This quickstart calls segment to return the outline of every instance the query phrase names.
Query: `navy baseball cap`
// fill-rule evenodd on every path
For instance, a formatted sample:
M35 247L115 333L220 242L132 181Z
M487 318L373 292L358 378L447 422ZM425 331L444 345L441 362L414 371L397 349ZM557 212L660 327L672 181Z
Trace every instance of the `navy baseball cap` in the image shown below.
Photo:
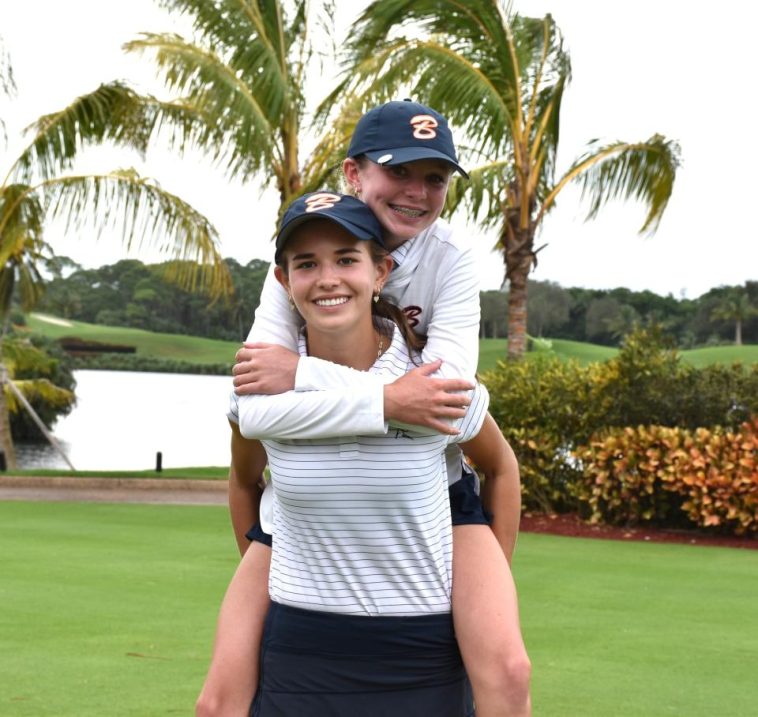
M347 157L367 156L371 161L381 165L394 165L424 159L439 159L451 164L464 178L469 176L458 163L453 138L446 119L438 112L422 104L406 100L389 102L368 111L357 123L347 153Z
M296 228L312 219L327 219L341 226L358 240L373 240L385 248L382 227L371 209L364 203L353 196L340 194L326 189L306 194L292 202L284 213L276 239L275 263L279 264L284 246Z

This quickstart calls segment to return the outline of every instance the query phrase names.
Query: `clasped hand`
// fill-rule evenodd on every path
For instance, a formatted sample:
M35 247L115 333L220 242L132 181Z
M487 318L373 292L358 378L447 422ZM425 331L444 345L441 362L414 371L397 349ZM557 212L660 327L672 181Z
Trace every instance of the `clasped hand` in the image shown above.
M262 394L271 395L283 393L294 389L299 354L276 344L258 343L245 343L235 354L235 364L232 371L235 391L238 395Z

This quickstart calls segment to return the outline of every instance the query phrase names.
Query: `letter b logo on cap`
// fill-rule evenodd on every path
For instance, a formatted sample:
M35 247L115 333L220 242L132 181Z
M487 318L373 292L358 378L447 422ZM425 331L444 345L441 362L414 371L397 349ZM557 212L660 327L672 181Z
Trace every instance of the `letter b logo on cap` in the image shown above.
M341 200L340 196L332 193L322 192L310 196L305 199L306 209L308 213L324 209L328 209L332 207Z
M434 139L437 135L435 129L438 125L438 121L433 116L425 114L415 116L410 120L410 124L414 127L413 136L418 139Z

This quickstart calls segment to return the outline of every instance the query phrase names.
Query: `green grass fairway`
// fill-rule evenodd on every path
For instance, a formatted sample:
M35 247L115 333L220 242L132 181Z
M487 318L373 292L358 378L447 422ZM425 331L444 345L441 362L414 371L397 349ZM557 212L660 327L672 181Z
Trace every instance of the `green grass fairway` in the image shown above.
M682 358L686 361L699 368L705 366L713 364L724 364L728 365L737 362L747 365L755 363L758 363L758 345L744 345L742 346L723 346L702 348L690 350L682 352Z
M515 563L523 628L533 666L534 717L704 717L709 716L732 717L756 715L758 647L757 633L758 551L732 549L521 535Z
M225 587L233 572L237 559L226 508L0 502L0 645L0 714L9 717L65 716L70 717L152 717L160 715L190 715L208 665L215 618Z
M152 717L162 715L190 715L206 670L217 608L237 560L225 508L0 502L0 715L11 717ZM758 551L584 540L525 534L520 537L516 560L523 627L533 664L534 717L753 716L758 699L755 596L758 592Z
M602 362L616 355L619 351L614 348L587 343L558 339L548 339L552 349L529 352L527 358L546 355L553 355L565 360L574 359L583 365L593 362ZM480 339L479 373L495 368L497 360L506 360L507 352L507 339Z
M123 344L136 346L138 356L180 360L196 363L233 363L235 353L239 347L238 343L177 334L157 333L132 328L103 326L70 320L71 326L63 326L42 320L36 314L27 315L28 326L34 331L54 339L66 336L75 336L81 339Z

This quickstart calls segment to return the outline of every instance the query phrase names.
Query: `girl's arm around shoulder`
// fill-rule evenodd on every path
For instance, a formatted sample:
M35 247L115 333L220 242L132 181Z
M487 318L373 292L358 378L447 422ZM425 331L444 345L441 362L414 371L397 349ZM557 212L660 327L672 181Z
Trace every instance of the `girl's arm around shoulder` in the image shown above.
M452 229L446 226L447 238L443 241L438 241L442 254L442 262L432 263L430 271L434 272L434 280L437 284L429 323L427 327L427 342L422 354L424 364L440 358L443 363L437 375L444 378L458 378L473 379L477 370L479 349L480 305L480 284L473 251L457 235L451 236ZM428 241L437 241L429 236Z

